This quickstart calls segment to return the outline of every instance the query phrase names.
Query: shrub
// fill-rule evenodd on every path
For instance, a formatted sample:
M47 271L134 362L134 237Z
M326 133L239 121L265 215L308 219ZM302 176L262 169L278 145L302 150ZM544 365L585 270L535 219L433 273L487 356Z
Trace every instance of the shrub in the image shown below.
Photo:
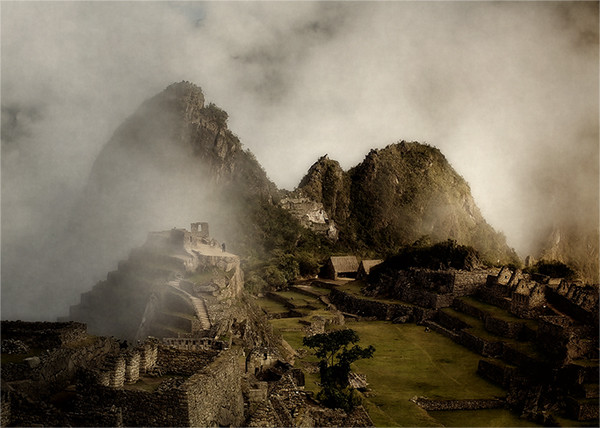
M360 398L349 384L348 377L351 370L351 364L359 359L372 358L375 348L371 345L365 348L356 345L349 347L360 340L358 335L353 329L343 329L311 336L303 338L303 345L314 349L316 355L320 359L320 375L322 388L317 397L327 406L333 408L341 408L348 412L360 403Z
M547 261L549 260L539 260L536 264L529 268L525 269L526 272L531 273L536 273L548 276L554 278L558 278L573 279L576 275L576 271L566 264L562 262L555 260Z

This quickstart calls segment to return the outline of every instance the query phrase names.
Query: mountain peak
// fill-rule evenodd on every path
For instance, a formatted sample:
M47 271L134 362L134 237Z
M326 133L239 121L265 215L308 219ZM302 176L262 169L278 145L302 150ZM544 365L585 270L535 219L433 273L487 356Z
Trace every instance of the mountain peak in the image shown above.
M179 82L173 83L166 88L164 92L165 94L169 94L179 98L193 98L201 100L202 105L204 102L204 95L201 88L193 83L186 81Z

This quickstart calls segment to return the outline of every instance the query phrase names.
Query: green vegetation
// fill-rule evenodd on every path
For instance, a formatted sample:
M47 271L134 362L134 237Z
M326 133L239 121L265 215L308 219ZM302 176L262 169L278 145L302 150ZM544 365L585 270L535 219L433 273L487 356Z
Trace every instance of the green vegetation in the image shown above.
M382 273L389 270L395 271L412 267L416 267L432 269L448 269L450 268L468 270L478 267L482 264L479 254L474 248L468 246L460 245L454 240L449 240L431 245L426 244L429 241L422 238L412 245L407 247L402 248L398 254L389 258L383 263L372 268L371 275L376 279Z
M359 335L352 329L342 329L303 338L303 345L315 350L315 355L320 358L319 369L322 388L317 397L327 406L333 408L341 408L347 411L352 409L361 402L360 398L350 386L348 378L351 370L351 364L360 359L372 358L375 348L370 344L366 349L356 345L349 347L359 341Z
M458 399L477 398L492 398L505 396L504 391L476 375L477 364L481 357L441 335L434 332L425 332L423 327L410 324L399 325L380 321L361 322L352 323L352 328L376 347L377 352L373 359L355 362L356 370L367 375L370 391L364 402L376 426L440 426L439 422L409 400L417 394L431 398L454 398ZM456 426L466 426L466 419Z
M360 298L364 300L376 301L384 303L400 304L408 306L415 306L414 304L406 302L401 301L397 299L389 299L377 297L365 296L361 290L367 285L362 281L359 280L355 281L351 281L339 286L335 288L346 293Z
M540 425L521 418L507 410L501 409L489 409L489 410L467 411L434 411L429 414L439 421L445 426L480 427L531 427Z
M549 260L540 260L531 267L524 269L525 272L530 273L536 273L548 276L554 278L558 278L573 279L577 276L575 270L566 264L562 262L555 260L547 261Z
M285 289L291 281L299 277L314 277L321 267L323 262L332 251L332 244L326 237L317 234L305 228L287 211L266 201L248 201L248 215L243 221L247 223L240 234L241 240L239 251L244 257L242 266L246 275L246 287L253 293Z
M412 324L393 324L389 322L375 321L354 322L347 320L347 324L378 350L372 358L357 361L351 365L353 370L366 375L369 386L368 392L362 396L363 404L367 409L376 426L484 426L529 426L530 424L505 410L461 411L453 413L445 412L427 412L408 400L414 396L423 395L432 398L454 398L458 399L503 397L506 392L475 374L480 356L457 344L446 337L432 331L426 333L423 327ZM292 347L301 351L295 362L295 366L304 370L307 390L318 394L321 389L318 368L318 358L311 352L307 353L303 342L305 334L303 322L309 322L313 315L327 316L329 312L325 310L313 311L301 318L274 319L270 321L274 327ZM478 322L478 326L484 331L481 321L471 317L470 321ZM360 285L354 284L355 291L360 292Z
M257 303L260 307L268 313L273 314L277 314L286 313L290 310L286 306L279 302L266 298L258 299Z

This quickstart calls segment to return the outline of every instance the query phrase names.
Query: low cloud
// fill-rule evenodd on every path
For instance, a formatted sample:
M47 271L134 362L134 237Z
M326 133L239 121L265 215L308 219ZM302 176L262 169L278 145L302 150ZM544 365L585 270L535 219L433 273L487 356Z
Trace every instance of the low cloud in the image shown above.
M326 153L347 169L361 161L370 148L381 147L401 139L427 142L440 148L458 172L466 178L486 219L506 235L510 245L526 255L549 226L568 222L591 228L598 225L598 4L594 2L194 2L2 2L2 317L25 317L32 312L18 302L28 295L34 309L44 285L44 275L22 275L28 264L48 264L36 250L41 243L61 239L69 214L88 178L92 163L119 124L142 102L175 81L190 80L202 87L207 97L229 112L230 128L255 155L278 186L293 189L316 158ZM88 283L74 284L73 289L88 290L97 278L90 278ZM65 313L49 307L46 316Z

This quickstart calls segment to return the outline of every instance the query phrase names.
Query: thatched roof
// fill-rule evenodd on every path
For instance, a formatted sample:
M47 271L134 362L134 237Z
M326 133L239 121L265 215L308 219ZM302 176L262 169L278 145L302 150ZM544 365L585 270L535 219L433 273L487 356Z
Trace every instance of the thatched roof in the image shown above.
M330 260L334 270L338 273L357 272L359 266L357 258L354 256L331 256Z
M383 262L384 261L379 259L375 259L373 260L362 260L360 263L364 271L367 276L370 272L370 269L375 266Z

